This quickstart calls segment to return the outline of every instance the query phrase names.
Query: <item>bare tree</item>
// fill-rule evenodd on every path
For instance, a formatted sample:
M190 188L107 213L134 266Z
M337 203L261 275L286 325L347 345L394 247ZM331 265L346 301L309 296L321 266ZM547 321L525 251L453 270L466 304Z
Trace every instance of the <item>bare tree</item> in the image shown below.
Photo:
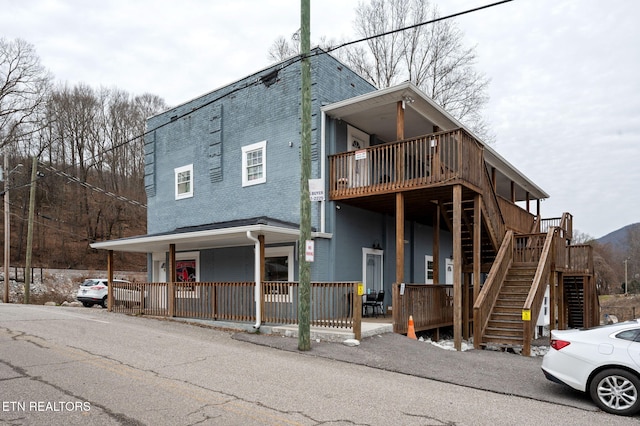
M445 20L423 25L417 25L439 18L438 9L427 0L371 0L359 3L355 10L354 31L364 42L346 46L335 51L336 56L356 72L379 88L385 88L408 80L413 82L438 104L488 142L494 139L480 113L488 101L487 91L489 80L475 69L477 57L474 47L464 47L463 34L454 21ZM279 37L270 50L270 59L282 60L298 52L295 42ZM329 51L332 44L327 43Z
M273 43L268 52L268 58L274 62L278 62L299 54L299 45L294 39L288 40L284 36L279 36Z
M407 80L412 81L447 111L482 136L491 139L481 115L481 111L488 101L487 91L489 80L474 68L477 60L475 48L466 48L463 43L463 34L453 20L440 21L425 25L417 25L440 17L436 6L432 6L428 0L372 0L368 3L361 2L356 9L355 30L360 37L367 38L366 47L347 47L347 52L342 57L354 70L380 88L386 87ZM402 28L409 29L379 37L374 36Z
M24 135L34 131L42 125L42 117L38 115L46 101L51 77L41 64L33 46L25 41L18 39L11 41L0 37L0 148L14 141L21 139Z

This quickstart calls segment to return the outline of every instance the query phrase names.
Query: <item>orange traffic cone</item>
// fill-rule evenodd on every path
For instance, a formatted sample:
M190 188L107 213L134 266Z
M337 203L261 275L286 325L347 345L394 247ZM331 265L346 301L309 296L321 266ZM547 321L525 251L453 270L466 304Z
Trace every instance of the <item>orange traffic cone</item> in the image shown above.
M408 323L408 330L407 337L411 338L412 339L417 340L417 337L415 332L414 323L412 315L410 315Z

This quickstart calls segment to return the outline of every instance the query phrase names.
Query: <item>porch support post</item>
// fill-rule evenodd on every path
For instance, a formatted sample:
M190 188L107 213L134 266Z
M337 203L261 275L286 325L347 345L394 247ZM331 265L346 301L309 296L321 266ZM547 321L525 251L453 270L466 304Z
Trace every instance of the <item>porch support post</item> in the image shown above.
M481 240L482 208L481 210L482 197L479 193L474 198L474 213L473 236L473 299L470 305L472 308L479 295L480 287L481 263L482 259L481 252L482 249Z
M441 203L439 203L436 209L437 213L434 222L434 231L433 254L433 284L440 284L439 278L440 274L439 270L440 246L440 226L441 216L442 212Z
M175 287L174 287L176 279L176 251L175 244L170 244L169 249L169 268L168 299L168 317L175 317Z
M556 324L557 295L557 290L558 274L554 269L551 274L550 291L549 299L549 304L550 310L549 308L550 323L549 327L550 331L556 329L557 329Z
M461 242L462 196L462 186L458 184L453 186L453 264L454 274L453 281L454 303L454 317L453 321L454 325L454 346L457 351L461 351L462 337L462 305L463 297L462 293L463 289L462 282L462 246Z
M558 325L557 329L562 330L566 329L567 327L565 311L564 294L564 283L563 274L561 271L558 275L557 295L556 296L557 300L558 318Z
M404 282L404 196L402 192L398 192L396 195L396 283L400 284L400 283Z
M396 138L398 141L404 139L404 105L403 101L397 101L397 108L396 131Z
M265 280L265 235L258 235L259 247L260 245L259 253L260 275L259 273L260 281L260 290L259 297L260 313L261 317L265 311L264 306L264 293L262 284ZM262 318L259 318L259 321L262 322Z
M108 312L112 312L114 304L113 301L113 284L112 286L114 272L113 263L113 250L108 250L107 259L107 277L109 285L108 286L108 305L107 303L108 308Z
M265 236L263 235L258 235L258 239L260 244L260 251L259 255L260 259L260 282L264 281L265 277Z
M468 341L470 334L469 326L470 324L469 299L470 297L471 273L463 273L463 279L462 277L463 285L462 303L463 320L462 318L463 326L463 338Z
M481 206L482 198L480 194L476 194L474 201L474 213L473 236L473 302L475 303L479 295L480 289L481 259L481 222L482 224L481 217L482 213Z

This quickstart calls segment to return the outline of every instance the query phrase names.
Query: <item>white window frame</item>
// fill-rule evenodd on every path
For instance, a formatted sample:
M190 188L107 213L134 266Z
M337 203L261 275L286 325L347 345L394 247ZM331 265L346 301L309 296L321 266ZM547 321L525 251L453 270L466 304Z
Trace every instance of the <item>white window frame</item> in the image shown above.
M195 260L196 267L195 268L196 280L194 284L198 284L200 281L200 251L194 251L192 252L179 252L175 254L175 261L177 262L181 260ZM176 298L199 298L199 294L195 290L195 285L190 289L180 291L176 291Z
M178 200L193 197L194 189L194 184L193 164L188 165L176 168L174 170L175 199ZM189 191L184 192L180 192L179 187L181 183L178 179L180 175L185 172L189 172L190 179L189 182Z
M243 187L261 184L266 182L266 176L267 164L266 149L267 141L265 140L260 142L259 142L242 147L242 185ZM248 166L248 154L257 150L261 150L262 158L262 175L261 177L249 180Z
M434 263L433 265L434 260L433 255L425 255L425 283L428 284L433 284L434 282ZM432 276L431 280L429 277L430 272ZM431 263L431 268L429 268L429 263Z

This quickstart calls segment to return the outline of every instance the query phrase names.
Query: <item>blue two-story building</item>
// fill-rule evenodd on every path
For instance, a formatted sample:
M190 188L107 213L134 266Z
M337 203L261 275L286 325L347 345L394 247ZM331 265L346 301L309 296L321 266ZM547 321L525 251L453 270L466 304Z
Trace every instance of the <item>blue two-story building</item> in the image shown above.
M549 195L409 82L380 91L330 55L316 48L311 55L312 85L312 176L315 199L312 203L312 236L315 247L310 279L317 282L362 281L365 292L384 292L383 311L393 310L395 320L406 285L451 285L445 300L457 324L470 324L473 304L478 300L487 273L493 268L507 235L547 232L540 218L540 201ZM301 61L294 57L148 119L145 140L145 182L148 210L148 234L140 236L96 243L91 246L106 250L148 253L149 282L188 282L256 281L296 281L298 270L301 168ZM406 317L398 316L399 330Z

